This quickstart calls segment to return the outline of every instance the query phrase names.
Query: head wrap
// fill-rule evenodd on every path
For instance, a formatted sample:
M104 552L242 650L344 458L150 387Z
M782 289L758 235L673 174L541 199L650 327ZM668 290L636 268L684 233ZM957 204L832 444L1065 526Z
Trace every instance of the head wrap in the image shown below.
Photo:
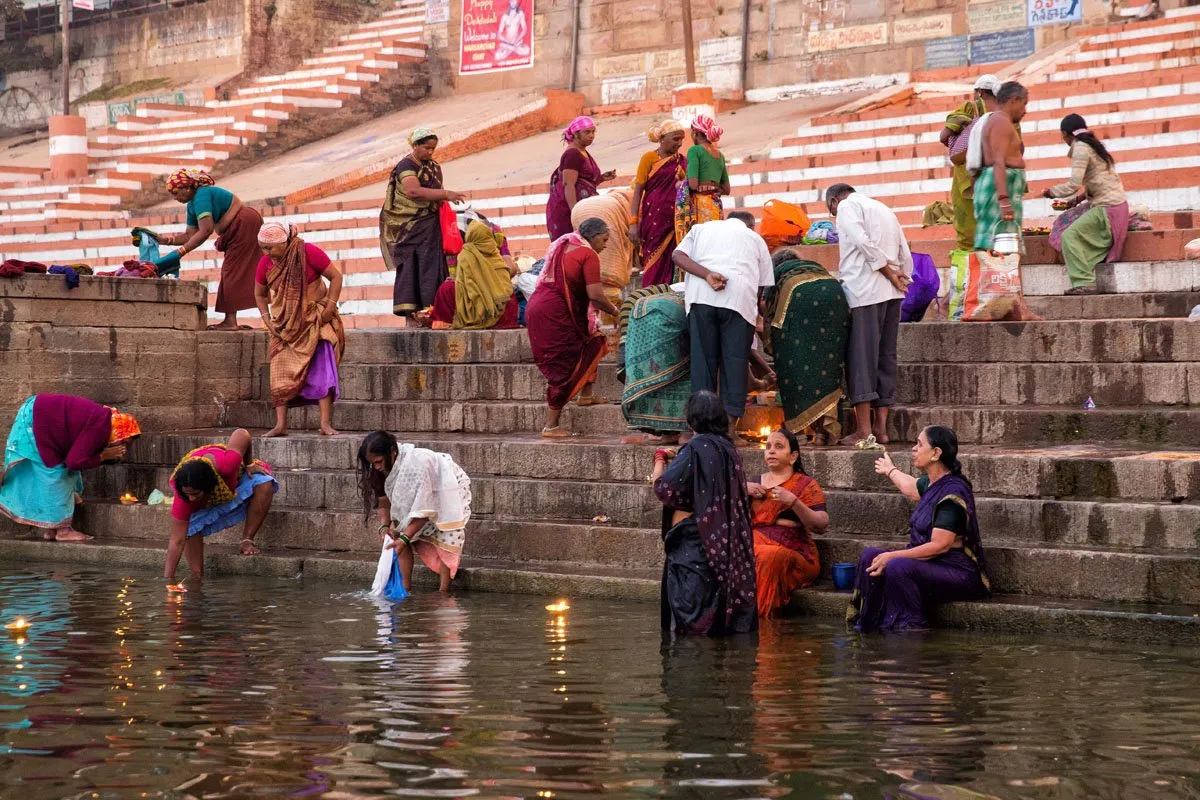
M140 426L132 415L120 411L114 408L108 407L111 414L111 429L108 443L113 444L130 439L141 434Z
M419 142L430 137L437 138L437 135L431 127L422 126L414 129L410 134L408 138L410 145L415 145Z
M578 116L573 120L563 132L563 140L568 143L571 143L578 132L595 128L596 124L592 118L587 116Z
M682 125L674 119L667 119L651 127L647 133L649 140L653 143L658 143L666 136L672 133L683 131Z
M166 189L171 192L190 188L194 189L199 187L215 185L215 180L205 171L193 169L180 169L170 175L167 180Z
M260 245L271 246L287 243L295 234L295 230L293 226L284 224L279 222L271 221L263 224L258 233L258 241Z
M725 131L711 117L702 114L697 116L693 121L691 126L693 130L699 131L712 143L717 143Z
M1002 83L995 75L989 74L984 74L977 78L973 86L974 90L984 90L993 94L997 93Z

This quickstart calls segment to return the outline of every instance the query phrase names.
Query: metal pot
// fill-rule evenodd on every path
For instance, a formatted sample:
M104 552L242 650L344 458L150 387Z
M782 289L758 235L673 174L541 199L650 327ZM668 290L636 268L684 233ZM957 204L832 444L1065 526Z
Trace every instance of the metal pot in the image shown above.
M1003 255L1009 255L1018 253L1020 248L1019 234L1013 233L999 233L994 236L993 250Z

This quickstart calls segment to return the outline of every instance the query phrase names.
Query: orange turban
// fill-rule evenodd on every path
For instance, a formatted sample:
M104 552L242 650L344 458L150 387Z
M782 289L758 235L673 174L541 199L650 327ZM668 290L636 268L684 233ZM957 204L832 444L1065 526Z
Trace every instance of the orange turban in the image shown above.
M139 425L133 416L110 407L111 417L111 430L108 444L113 444L131 439L142 434Z

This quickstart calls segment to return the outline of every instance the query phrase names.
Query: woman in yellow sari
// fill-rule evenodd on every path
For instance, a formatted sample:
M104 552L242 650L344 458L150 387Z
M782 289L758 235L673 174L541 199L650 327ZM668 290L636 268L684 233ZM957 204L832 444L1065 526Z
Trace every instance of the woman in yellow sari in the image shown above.
M483 329L516 327L518 305L514 297L512 281L513 273L501 253L499 239L489 225L478 220L472 220L467 227L463 249L458 256L454 279L443 285L452 284L454 301L451 327L455 329ZM440 289L434 308L435 323L445 316L443 293Z
M321 249L301 239L293 227L276 222L264 223L257 236L265 254L258 264L255 285L255 299L264 324L269 332L270 386L277 424L263 437L285 436L288 432L287 409L294 406L318 404L320 408L320 431L324 436L337 434L332 425L332 407L339 394L338 367L345 348L345 335L337 304L342 285L342 274Z

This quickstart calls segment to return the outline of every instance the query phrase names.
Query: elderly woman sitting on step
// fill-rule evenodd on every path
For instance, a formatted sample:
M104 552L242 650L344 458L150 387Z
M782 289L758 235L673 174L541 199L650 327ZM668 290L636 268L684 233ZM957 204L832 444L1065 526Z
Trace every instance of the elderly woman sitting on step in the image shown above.
M927 605L983 598L990 593L971 482L960 471L957 436L947 427L931 426L921 432L913 449L913 466L926 474L916 479L898 469L886 453L875 462L876 473L886 476L906 497L918 503L910 519L910 541L907 549L891 551L869 547L860 556L851 604L847 612L847 623L860 631L907 631L928 629Z

